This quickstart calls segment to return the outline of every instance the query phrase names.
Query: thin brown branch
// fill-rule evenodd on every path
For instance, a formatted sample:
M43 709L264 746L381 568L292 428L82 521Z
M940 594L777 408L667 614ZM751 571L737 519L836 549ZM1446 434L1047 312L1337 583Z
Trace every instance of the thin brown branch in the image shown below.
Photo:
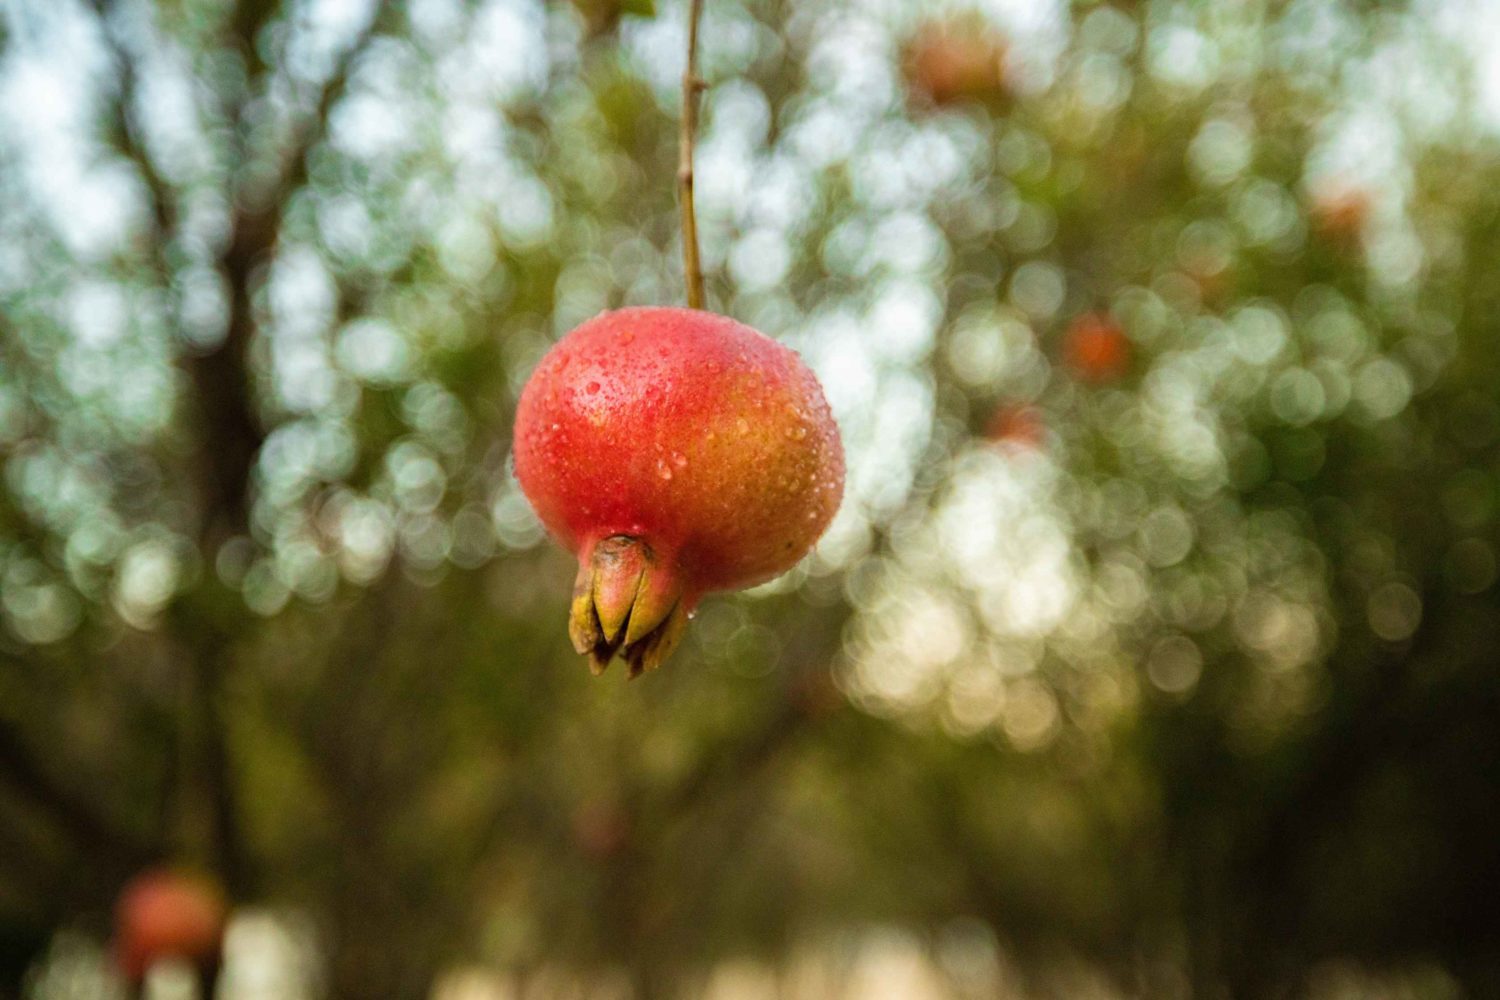
M111 128L113 142L121 153L133 164L145 185L149 210L155 232L158 251L162 249L165 240L174 230L176 217L175 202L170 186L161 174L146 148L134 111L137 90L138 72L135 58L109 23L111 4L108 0L94 0L93 7L100 26L101 35L118 69L118 87L113 104Z
M252 84L265 74L267 67L260 50L259 39L262 30L277 14L281 5L278 0L239 0L227 24L229 44L240 51L246 60L246 72L248 80Z
M677 180L681 212L686 293L688 306L697 310L704 307L704 283L700 259L694 196L694 154L699 111L700 96L706 85L697 75L697 59L699 28L704 0L691 0L688 16L686 63L682 80L683 106L681 118L679 163Z
M359 61L399 8L393 0L379 0L366 24L340 55L333 70L321 85L312 111L295 131L292 141L281 157L276 181L264 203L267 212L279 214L290 197L306 182L309 156L325 141L332 110L346 94L352 74ZM274 241L276 232L270 234Z

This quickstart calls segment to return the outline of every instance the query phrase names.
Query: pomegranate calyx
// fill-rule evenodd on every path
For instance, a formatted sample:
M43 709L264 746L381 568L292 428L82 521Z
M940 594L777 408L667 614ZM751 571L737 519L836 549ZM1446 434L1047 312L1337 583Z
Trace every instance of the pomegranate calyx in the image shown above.
M626 661L630 679L657 667L668 658L680 640L687 624L688 608L680 581L669 560L642 540L624 534L606 537L584 551L575 583L568 630L575 650L589 658L592 673L602 674L617 651Z

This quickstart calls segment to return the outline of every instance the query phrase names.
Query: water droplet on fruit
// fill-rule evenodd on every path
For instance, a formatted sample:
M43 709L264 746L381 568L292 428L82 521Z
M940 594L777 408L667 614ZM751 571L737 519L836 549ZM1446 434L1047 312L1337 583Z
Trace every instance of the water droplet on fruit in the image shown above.
M595 381L591 381L586 385L586 390L589 395L593 395L598 393L601 387L599 382Z
M739 434L742 436L748 435L750 430L749 422L744 418L739 418L736 425Z
M664 480L671 480L673 474L669 465L663 460L658 460L657 465L657 474Z
M688 460L686 456L679 452L674 452L672 456L673 463L679 468L684 468L688 464Z

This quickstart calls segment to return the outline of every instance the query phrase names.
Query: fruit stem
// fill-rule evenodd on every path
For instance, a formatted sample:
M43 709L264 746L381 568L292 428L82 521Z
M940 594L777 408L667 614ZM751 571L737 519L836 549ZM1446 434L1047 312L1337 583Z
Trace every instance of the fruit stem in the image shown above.
M704 282L701 268L694 199L694 150L699 108L699 98L706 85L696 72L699 24L704 0L691 0L688 16L686 64L682 80L683 90L683 107L681 119L679 162L677 179L682 218L683 250L687 304L691 309L704 308Z

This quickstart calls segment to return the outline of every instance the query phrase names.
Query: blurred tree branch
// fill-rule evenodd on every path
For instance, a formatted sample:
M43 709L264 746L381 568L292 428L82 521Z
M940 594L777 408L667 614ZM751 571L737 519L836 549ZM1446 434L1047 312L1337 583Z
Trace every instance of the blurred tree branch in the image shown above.
M204 474L202 541L208 551L247 528L249 476L265 434L253 396L247 354L256 326L252 299L257 270L276 246L286 205L307 179L307 159L326 138L330 113L346 93L353 68L398 8L391 0L379 0L369 20L344 49L327 79L322 82L311 112L296 129L292 141L278 154L275 178L263 195L244 189L243 182L232 181L231 201L236 207L219 265L231 292L224 341L207 351L187 354L183 364L193 384L202 424L199 465ZM94 0L103 35L118 66L119 84L112 110L111 136L120 153L132 162L145 185L153 227L152 237L160 279L170 289L174 278L164 252L174 237L177 214L173 193L147 149L136 110L138 63L110 22L111 0ZM232 44L250 60L251 94L267 71L255 39L280 8L277 2L245 0L231 19ZM241 125L235 139L242 144L247 137L240 106L231 117Z
M58 830L94 857L112 857L121 861L126 870L149 859L153 853L151 846L141 841L122 824L108 816L86 797L78 794L65 783L60 781L39 762L31 746L10 720L0 716L0 786L16 792L47 817Z
M100 33L117 68L118 84L109 121L109 138L123 155L132 162L146 188L148 204L155 237L154 247L158 255L164 248L163 238L175 230L175 201L170 187L145 147L145 140L133 110L138 87L138 71L135 58L110 22L113 0L94 0L93 7L99 23Z
M211 545L245 529L248 523L248 486L253 465L264 435L251 391L247 352L256 325L252 297L256 269L270 254L278 241L286 205L306 181L308 157L325 139L332 110L346 92L353 69L396 7L390 0L380 0L368 22L341 54L331 74L322 84L312 115L302 123L289 147L279 155L277 174L264 198L244 189L233 192L234 213L230 238L219 262L230 289L230 306L224 344L190 362L190 373L209 428L205 436L207 467L212 470L207 491L206 542ZM255 52L255 37L277 5L251 0L241 5L235 24L242 50Z
M280 166L266 198L253 198L231 168L229 200L235 207L229 237L217 261L230 293L223 341L206 351L184 353L182 363L192 385L201 424L194 465L200 494L199 543L207 559L228 539L248 532L252 472L266 435L254 394L248 353L257 327L253 298L259 269L274 251L287 203L307 179L307 158L326 137L330 113L346 91L352 70L396 5L381 0L368 22L341 54L330 76L322 83L310 117L301 123L291 143L276 158ZM202 762L211 806L213 851L218 869L233 892L246 892L250 878L240 830L223 683L230 666L232 636L213 616L189 615L185 647L193 664L194 702L203 719ZM102 34L118 67L119 83L112 109L111 137L118 150L137 168L147 194L155 270L169 294L176 280L166 250L176 235L177 212L173 192L149 152L137 113L138 57L129 50L112 23L108 0L95 0ZM261 32L280 10L279 2L245 0L230 19L231 45L246 58L249 87L230 117L236 124L234 164L243 163L248 130L243 111L268 71L256 42Z

